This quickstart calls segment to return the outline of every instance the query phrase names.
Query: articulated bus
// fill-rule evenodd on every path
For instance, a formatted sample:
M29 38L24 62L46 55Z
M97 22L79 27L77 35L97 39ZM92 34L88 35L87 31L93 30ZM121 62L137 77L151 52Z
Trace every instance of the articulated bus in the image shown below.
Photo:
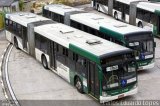
M140 0L92 0L92 7L93 7L99 11L103 12L104 13L108 14L114 17L115 19L123 21L136 26L144 28L151 30L156 37L160 37L160 2L156 1Z
M50 5L44 6L43 11L43 16L44 16L58 22L63 23L86 32L100 37L114 42L119 44L130 48L135 50L135 53L138 64L138 70L142 70L152 68L154 67L155 47L154 38L152 34L152 31L148 31L148 30L140 28L127 24L120 22L116 20L92 13L89 13L84 11L80 9L75 8L59 4L54 4Z
M42 63L43 67L51 70L58 75L67 81L72 85L76 87L79 92L88 94L98 100L102 103L117 99L123 97L135 94L137 93L137 65L133 50L111 42L76 29L65 25L60 23L55 22L34 14L30 13L14 13L10 14L6 14L5 18L6 26L6 38L15 45L15 47L20 49L24 51L32 56Z

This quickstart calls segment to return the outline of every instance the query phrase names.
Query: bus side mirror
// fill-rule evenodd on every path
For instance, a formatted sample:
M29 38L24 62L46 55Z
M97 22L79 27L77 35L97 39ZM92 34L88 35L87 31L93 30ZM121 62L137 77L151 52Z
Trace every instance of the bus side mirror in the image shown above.
M156 47L156 42L154 42L154 47Z

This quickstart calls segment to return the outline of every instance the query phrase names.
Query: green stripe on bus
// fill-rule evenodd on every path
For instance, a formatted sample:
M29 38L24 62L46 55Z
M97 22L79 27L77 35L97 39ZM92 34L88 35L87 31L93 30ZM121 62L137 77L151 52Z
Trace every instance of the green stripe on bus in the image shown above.
M155 13L160 16L160 10L155 10Z
M124 42L124 35L117 32L115 32L109 29L102 27L101 26L99 30L101 30L99 31L110 36L111 37L116 38L116 39Z
M91 60L99 64L100 64L100 60L99 57L91 53L76 46L72 44L69 44L69 49L78 54Z

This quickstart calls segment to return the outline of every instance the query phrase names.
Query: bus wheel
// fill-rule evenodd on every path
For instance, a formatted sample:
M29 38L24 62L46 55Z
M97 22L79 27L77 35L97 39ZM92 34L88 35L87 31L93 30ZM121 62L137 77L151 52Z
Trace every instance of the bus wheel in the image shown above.
M18 44L17 38L15 36L14 38L14 47L15 45L16 49L19 49Z
M117 21L118 20L118 16L117 12L114 12L114 17Z
M44 68L47 69L48 69L48 65L46 57L43 55L41 57L41 61Z
M78 92L83 93L83 87L81 79L78 77L77 77L75 81L75 85L78 91Z
M143 28L143 26L142 22L139 22L138 25L138 27Z

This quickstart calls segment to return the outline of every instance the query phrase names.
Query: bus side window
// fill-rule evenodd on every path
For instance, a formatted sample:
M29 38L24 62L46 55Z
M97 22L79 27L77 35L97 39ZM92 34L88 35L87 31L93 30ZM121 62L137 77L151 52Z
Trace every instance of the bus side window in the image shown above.
M64 64L64 65L68 66L68 49L64 47L63 48L63 58L65 59Z
M129 5L125 4L124 5L124 10L126 14L129 14L129 7L130 9Z
M63 47L60 45L58 45L59 47L58 46L59 50L57 53L57 60L63 64L65 65L65 56L63 54Z
M81 29L81 24L77 22L77 27L80 31Z
M148 11L143 10L144 12L144 13L143 17L144 15L143 19L144 21L149 22L150 22L151 16L150 12Z
M43 9L43 14L46 18L47 17L48 11L49 10Z
M60 16L60 22L63 23L64 23L64 18L61 14Z
M10 19L9 22L9 30L12 31L13 23Z
M158 23L157 20L158 17L153 13L152 12L151 17L150 23L154 25L156 25Z
M143 20L143 10L139 8L137 8L137 16L135 16L139 19Z
M77 28L77 23L75 21L71 21L71 26L75 28Z
M48 54L49 50L48 52L48 39L44 37L40 36L41 41L40 46L41 51L42 51L47 54Z
M52 16L52 15L51 11L48 11L48 18L51 18Z
M89 28L89 33L94 34L92 35L96 35L95 29L94 29L90 27Z
M36 32L35 34L35 47L39 49L40 49L40 37Z
M17 24L17 32L18 34L17 35L22 38L22 26L19 24Z
M78 72L85 77L86 77L87 71L86 63L86 59L83 57L79 55L78 58L78 59L76 63L76 71Z
M5 25L8 30L9 23L9 20L7 19L5 19Z
M88 26L84 25L83 26L83 31L88 32Z
M17 31L17 25L14 21L13 23L13 29L12 29L15 34Z
M72 51L68 50L68 64L69 68L73 71L75 71L75 61L73 61L73 55L74 53Z

